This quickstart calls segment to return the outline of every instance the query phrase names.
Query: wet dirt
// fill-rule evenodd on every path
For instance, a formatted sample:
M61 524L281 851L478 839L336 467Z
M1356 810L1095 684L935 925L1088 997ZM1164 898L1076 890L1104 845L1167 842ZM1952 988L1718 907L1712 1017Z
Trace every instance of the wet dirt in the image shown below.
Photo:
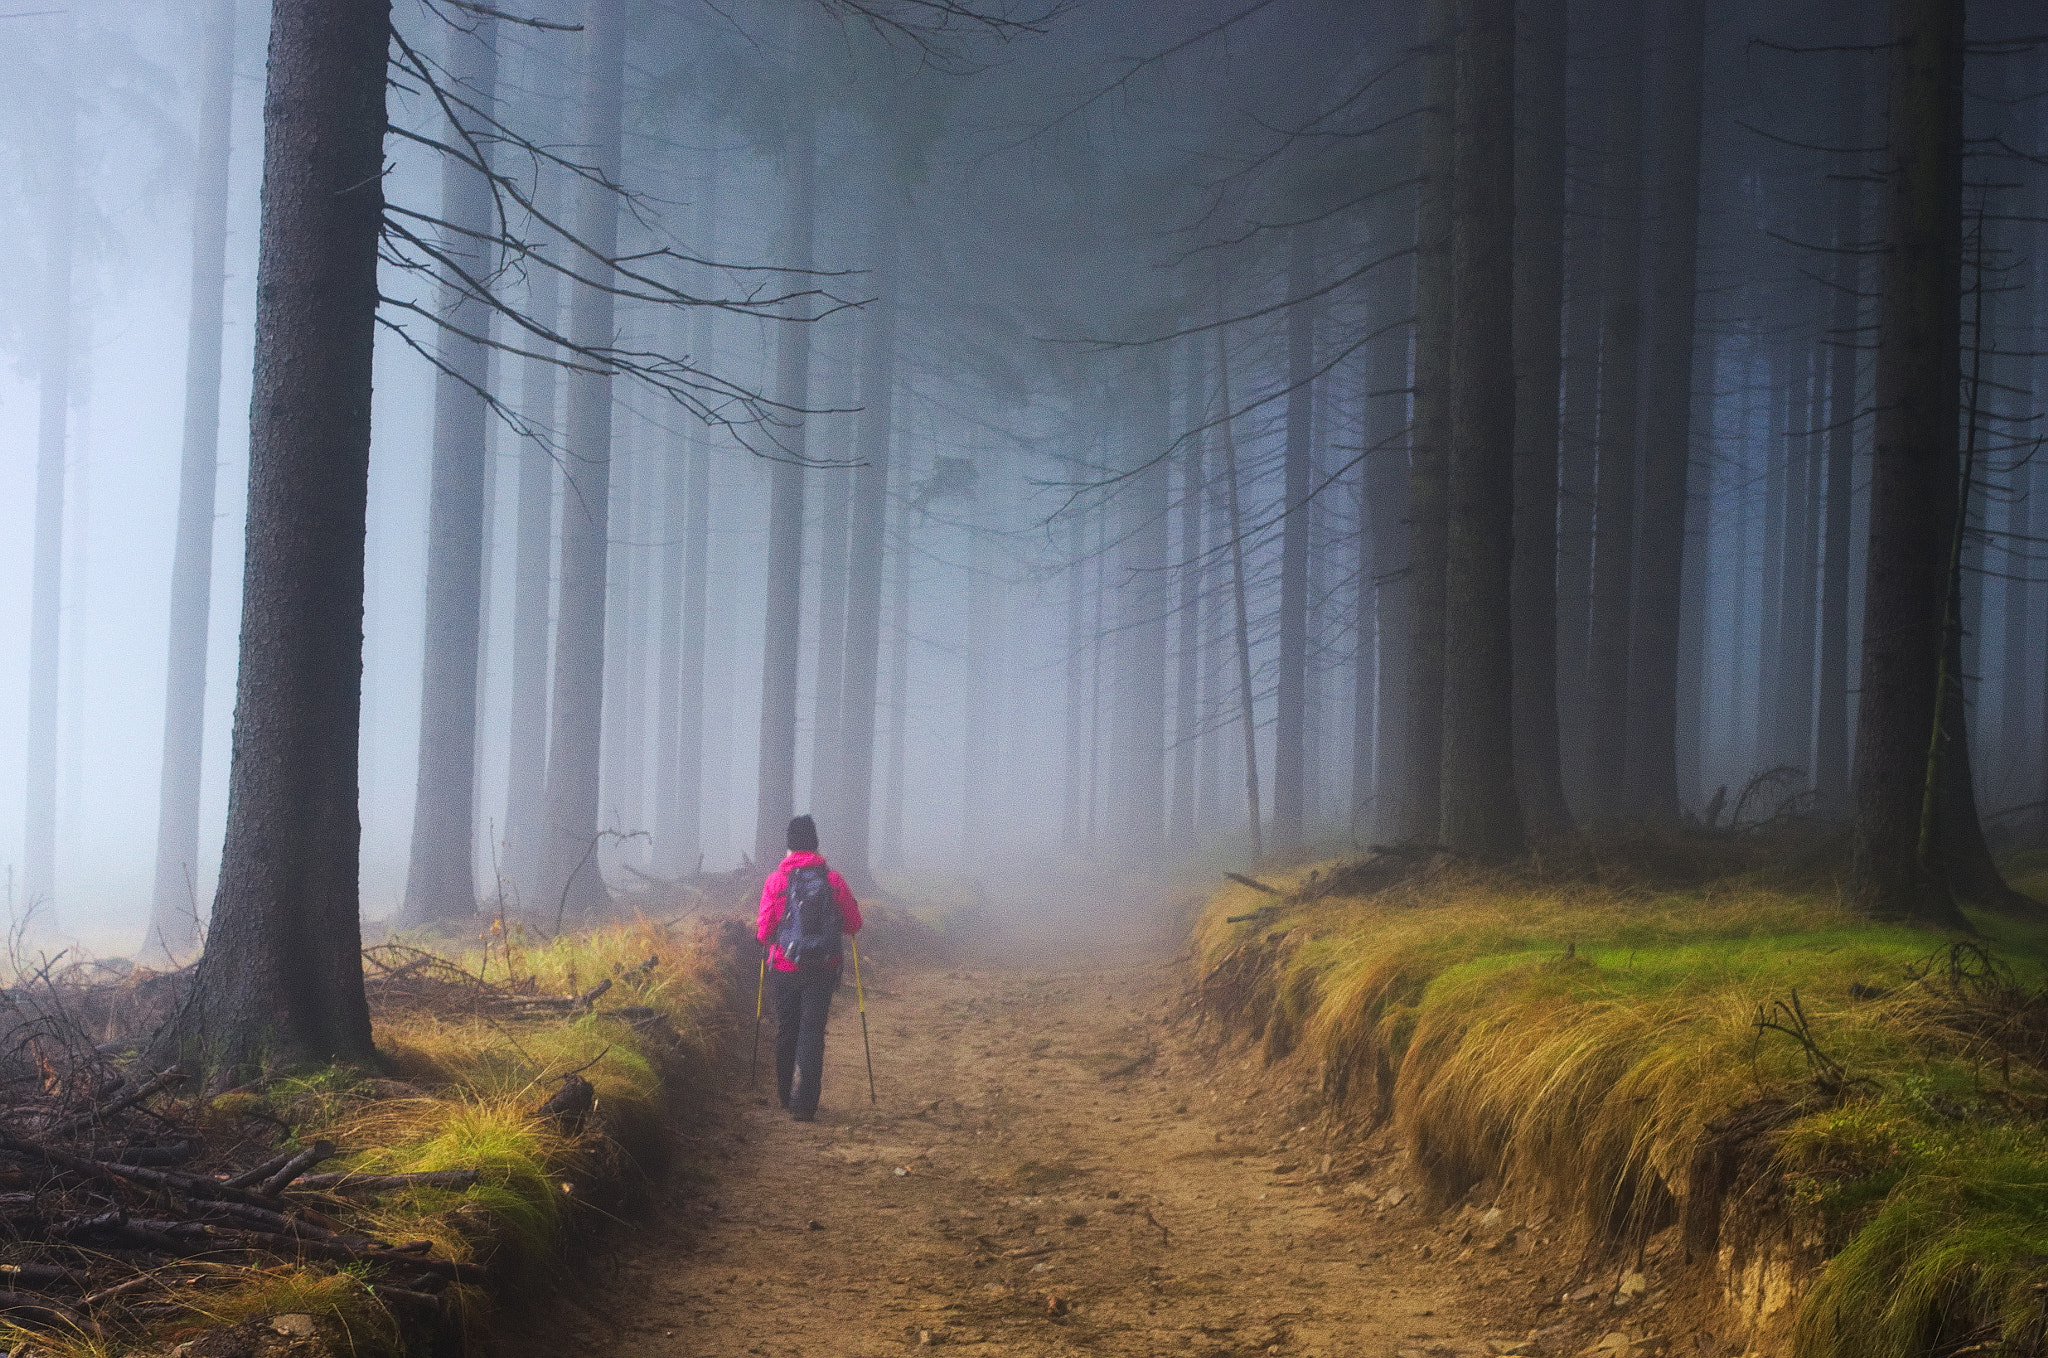
M816 1123L796 1124L774 1104L765 1036L761 1087L750 1090L742 1063L682 1149L694 1170L677 1178L640 1220L607 1232L591 1279L504 1338L511 1353L646 1358L872 1355L938 1348L967 1355L1394 1355L1576 1352L1614 1332L1619 1353L1666 1351L1653 1325L1623 1328L1601 1298L1559 1308L1559 1295L1590 1282L1532 1226L1421 1210L1390 1149L1317 1136L1249 1053L1208 1039L1185 1002L1185 968L1156 960L1040 956L1002 967L871 966L868 995L878 1101L870 1105L853 989L842 987L832 1015L823 1103Z

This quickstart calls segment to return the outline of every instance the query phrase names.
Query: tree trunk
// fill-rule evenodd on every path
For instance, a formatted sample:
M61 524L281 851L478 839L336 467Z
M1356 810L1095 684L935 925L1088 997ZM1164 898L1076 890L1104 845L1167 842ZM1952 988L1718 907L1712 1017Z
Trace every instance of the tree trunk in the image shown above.
M1528 833L1543 840L1571 831L1560 764L1557 668L1558 485L1566 163L1566 0L1526 0L1516 74L1518 105L1515 157L1514 356L1515 363L1513 576L1514 750L1517 795Z
M1426 844L1439 841L1445 675L1447 502L1452 413L1452 270L1453 116L1456 93L1456 0L1427 0L1423 13L1423 108L1418 140L1419 184L1416 216L1414 401L1410 475L1410 575L1405 738L1402 763L1406 778L1401 822L1409 839Z
M646 833L645 815L647 726L646 683L648 601L647 543L652 536L649 518L652 461L648 441L651 425L635 418L619 429L615 415L611 454L611 520L619 537L608 552L605 696L602 724L600 826L626 836ZM599 862L623 863L636 857L645 839L621 838L598 850Z
M547 917L588 916L609 903L596 852L599 823L612 450L612 375L604 365L585 364L597 370L569 372L555 659L547 783L546 863L532 907ZM584 129L579 136L582 157L606 179L616 183L620 165L625 0L588 0L585 21ZM570 339L580 346L609 346L614 340L614 297L605 287L612 270L600 261L585 262L595 283L571 288ZM618 197L605 183L577 180L576 232L602 260L616 255Z
M29 664L23 876L23 909L48 908L55 888L58 706L60 663L65 481L70 401L76 179L77 100L70 73L76 43L74 18L61 17L61 76L50 92L48 157L49 181L41 302L37 336L38 428Z
M819 518L818 625L809 788L809 807L832 820L835 854L842 843L844 794L840 785L844 761L844 701L847 637L848 579L851 521L856 471L831 467L812 474L819 479L823 502ZM857 393L846 390L859 380L852 372L858 337L844 332L834 345L832 389L821 404L835 409L858 403ZM834 414L820 427L833 445L858 438L851 417ZM835 448L830 457L844 459L851 450Z
M1182 458L1178 575L1179 587L1176 654L1177 666L1172 788L1169 828L1170 841L1181 851L1193 850L1199 843L1196 814L1201 698L1200 610L1205 561L1202 528L1202 513L1206 497L1203 415L1207 405L1200 343L1187 344L1187 372L1184 390L1186 443Z
M1313 475L1311 432L1314 306L1304 300L1289 308L1283 509L1274 758L1272 839L1274 850L1284 853L1301 844L1304 828L1305 796L1305 726L1308 679L1309 571ZM1315 245L1312 227L1297 227L1290 234L1287 285L1289 297L1304 299L1313 288Z
M703 794L705 643L711 492L708 432L694 420L686 425L680 461L672 456L665 473L670 487L670 509L663 624L674 636L664 635L660 730L660 762L657 767L658 843L665 845L666 871L678 878L695 874L702 849L701 807ZM708 175L700 185L692 247L707 258L716 256L715 179ZM714 350L716 309L698 306L689 310L687 352L703 363Z
M1372 825L1377 836L1390 838L1401 832L1394 802L1406 782L1403 771L1406 688L1404 682L1403 647L1409 636L1409 480L1407 466L1409 335L1405 327L1387 329L1374 343L1368 403L1373 415L1368 425L1366 473L1372 557L1375 712ZM1398 275L1389 270L1378 290L1377 325L1406 314L1410 299Z
M523 438L519 452L508 732L508 764L502 872L525 907L536 909L542 894L539 884L545 842L549 687L550 577L554 534L555 462L541 437ZM558 415L559 370L546 343L530 336L523 343L531 352L521 365L521 416L539 431L554 431ZM559 324L560 300L559 274L545 268L528 270L526 308L534 325L551 328ZM556 176L543 170L537 173L535 205L544 215L556 212ZM564 511L576 512L572 499Z
M1249 625L1242 514L1232 416L1226 328L1217 326L1217 341L1220 420L1231 556L1234 638L1239 696L1239 721L1243 742L1244 780L1253 865L1264 858L1264 830L1262 817L1257 748L1256 696L1250 653Z
M1598 263L1603 248L1598 191L1587 182L1599 174L1594 157L1583 150L1568 158L1565 345L1563 358L1557 534L1557 675L1561 761L1568 805L1582 811L1587 808L1591 770L1587 752L1591 714L1587 692L1596 482L1601 298ZM1573 112L1589 100L1570 102Z
M1062 846L1070 850L1078 848L1083 841L1084 811L1082 796L1086 778L1084 701L1087 690L1084 657L1088 643L1085 629L1086 567L1083 514L1078 509L1069 511L1066 524L1066 557L1064 689L1063 717Z
M1678 744L1681 626L1693 411L1706 0L1669 0L1665 7L1664 62L1661 71L1658 226L1644 360L1646 383L1634 595L1629 631L1626 752L1629 813L1647 819L1676 821L1681 813L1677 750Z
M899 514L891 595L892 667L890 681L890 729L886 769L881 845L878 866L899 867L904 861L904 806L906 790L907 728L911 606L911 550L907 539L908 525ZM899 490L908 479L907 471L899 477Z
M440 288L441 331L435 402L425 587L425 631L415 807L407 887L397 922L407 927L469 920L478 908L473 866L477 680L479 666L489 348L478 339L491 325L487 305L452 269L443 269ZM474 280L486 279L494 267L487 241L495 226L492 185L487 177L455 156L442 159L443 251ZM460 86L474 126L449 128L448 141L457 147L486 131L494 101L496 80L495 19L487 16L447 27L446 75ZM490 140L474 141L489 164Z
M357 0L276 0L270 32L242 622L226 836L208 943L193 981L193 999L161 1041L231 1083L260 1060L268 1069L373 1057L360 957L358 771L365 537L384 135L388 4Z
M786 828L795 811L795 729L800 660L806 416L799 413L809 406L810 330L808 302L799 302L797 316L778 327L775 399L788 426L774 431L779 450L771 470L765 627L754 862L764 868L779 861L784 851ZM784 210L782 261L787 268L806 270L812 268L815 206L815 114L800 112L787 154L789 181Z
M1817 463L1812 432L1816 422L1815 384L1810 355L1801 354L1799 375L1791 391L1792 430L1787 467L1786 548L1783 582L1783 633L1777 676L1778 759L1811 774L1813 704L1815 554Z
M1139 466L1124 493L1119 559L1122 575L1117 591L1117 689L1114 702L1120 814L1115 818L1119 850L1151 862L1164 848L1165 772L1166 582L1168 524L1167 401L1165 372L1155 355L1142 356L1133 379L1137 394L1132 453Z
M1958 483L1959 305L1964 0L1892 0L1885 237L1879 302L1875 437L1866 574L1863 655L1856 743L1854 849L1848 898L1866 914L1957 926L1963 922L1947 880L1939 871L1922 822L1942 744L1935 737Z
M1611 819L1632 814L1625 783L1638 447L1638 404L1642 318L1641 256L1642 216L1643 18L1641 0L1618 0L1609 6L1607 41L1620 56L1610 89L1605 141L1607 194L1602 257L1602 317L1597 484L1588 680L1589 699L1587 809L1592 819Z
M1861 314L1862 262L1854 247L1863 239L1861 185L1857 175L1839 174L1834 184L1830 333L1827 361L1827 417L1824 531L1819 637L1818 711L1814 785L1820 810L1829 815L1846 815L1849 806L1848 641L1851 517L1855 448L1855 418L1859 412L1856 336ZM1864 123L1860 58L1845 52L1836 57L1835 95L1840 113L1834 140L1840 146L1861 145Z
M234 0L208 0L203 17L202 54L203 72L194 188L192 257L184 419L177 526L172 568L163 756L152 912L142 955L159 966L184 960L199 944L197 886L204 715L221 391L229 163L233 93Z
M1514 0L1458 0L1453 241L1455 292L1452 374L1454 397L1449 473L1441 840L1449 850L1482 862L1506 862L1522 849L1523 827L1515 789L1511 588L1515 467L1514 276Z

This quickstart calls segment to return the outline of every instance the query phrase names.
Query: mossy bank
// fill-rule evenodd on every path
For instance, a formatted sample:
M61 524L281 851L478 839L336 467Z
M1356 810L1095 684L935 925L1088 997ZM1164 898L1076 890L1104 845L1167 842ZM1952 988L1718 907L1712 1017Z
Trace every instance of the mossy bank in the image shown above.
M1679 890L1569 884L1441 867L1403 873L1384 860L1365 870L1327 864L1265 879L1278 895L1231 883L1213 896L1195 928L1201 1003L1274 1062L1297 1063L1350 1126L1396 1137L1432 1200L1441 1206L1482 1197L1563 1222L1581 1250L1622 1257L1669 1230L1695 1265L1719 1273L1730 1323L1767 1351L1831 1358L1900 1358L1980 1343L1984 1352L2042 1353L2048 1288L2048 925L1977 916L1975 939L1867 921L1849 914L1825 891L1774 886L1750 875Z

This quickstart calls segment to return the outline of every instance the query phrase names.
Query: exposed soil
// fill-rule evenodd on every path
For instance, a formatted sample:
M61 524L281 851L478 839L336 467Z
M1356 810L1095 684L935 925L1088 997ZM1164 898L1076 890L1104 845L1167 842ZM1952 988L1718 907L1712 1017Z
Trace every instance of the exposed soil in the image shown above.
M1252 1056L1219 1049L1187 1010L1182 967L1154 960L1045 955L996 967L870 967L870 1012L879 1103L870 1107L852 987L835 1003L820 1120L798 1125L774 1106L765 1035L760 1089L738 1068L685 1157L707 1172L673 1184L640 1222L611 1233L590 1285L523 1318L503 1343L512 1353L704 1358L738 1355L871 1356L936 1345L965 1354L1370 1355L1577 1351L1612 1334L1615 1355L1722 1350L1656 1332L1657 1293L1611 1307L1617 1272L1582 1273L1535 1230L1472 1206L1459 1215L1426 1214L1408 1192L1393 1153L1322 1135L1304 1123ZM1561 1307L1560 1294L1584 1288L1589 1296Z

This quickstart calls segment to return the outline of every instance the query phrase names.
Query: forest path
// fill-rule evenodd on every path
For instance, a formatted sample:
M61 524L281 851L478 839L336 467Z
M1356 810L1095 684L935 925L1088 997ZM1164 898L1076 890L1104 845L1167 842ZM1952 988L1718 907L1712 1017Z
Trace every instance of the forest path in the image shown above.
M1379 1355L1537 1351L1493 1343L1540 1287L1533 1260L1486 1256L1453 1268L1439 1223L1374 1205L1392 1179L1357 1164L1333 1175L1320 1146L1290 1146L1284 1108L1260 1092L1249 1066L1199 1045L1181 1009L1183 971L1168 963L1100 967L870 968L869 1006L880 1104L870 1107L852 987L835 1002L819 1120L797 1125L774 1105L766 1034L759 1090L737 1071L687 1158L709 1168L705 1178L674 1184L643 1222L615 1232L594 1285L506 1341L514 1353L645 1358L736 1358L739 1354L861 1358L937 1345L969 1355Z

